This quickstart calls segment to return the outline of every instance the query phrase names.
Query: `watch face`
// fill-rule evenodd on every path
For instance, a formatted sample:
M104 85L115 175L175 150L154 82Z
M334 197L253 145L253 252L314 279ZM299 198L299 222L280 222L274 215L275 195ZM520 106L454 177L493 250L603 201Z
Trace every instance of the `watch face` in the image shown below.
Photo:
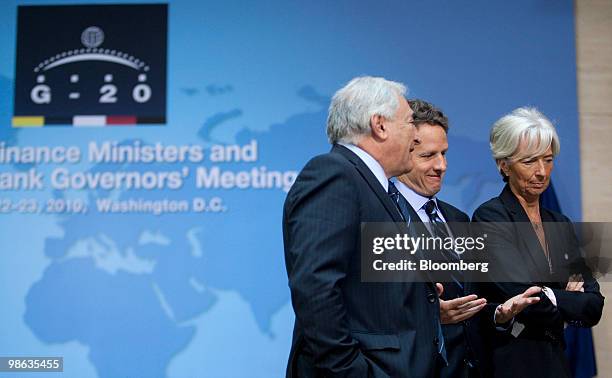
M19 6L13 127L53 125L97 126L128 124L164 124L166 119L167 4L130 5L31 6Z

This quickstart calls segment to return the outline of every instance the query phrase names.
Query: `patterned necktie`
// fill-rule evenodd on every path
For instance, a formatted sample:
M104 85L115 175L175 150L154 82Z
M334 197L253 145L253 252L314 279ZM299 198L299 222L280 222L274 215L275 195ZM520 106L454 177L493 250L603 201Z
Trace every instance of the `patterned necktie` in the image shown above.
M430 198L423 207L429 219L432 233L433 235L442 238L450 237L444 223L440 217L437 210L435 201Z
M398 209L403 220L409 224L411 219L410 212L408 208L409 204L407 200L401 194L393 182L389 181L388 191L389 195L395 204ZM438 352L440 356L446 365L448 365L448 361L444 337L438 313L437 326L437 335L436 337L438 341Z
M450 237L448 231L444 222L439 215L435 201L431 199L424 205L424 209L429 218L432 235L444 239ZM460 260L459 256L453 251L445 249L441 251L442 256L449 262L459 262ZM462 292L463 290L463 274L459 271L451 274L452 280L456 283Z
M409 205L407 201L401 194L393 182L389 180L388 185L388 194L395 204L402 218L405 222L409 224L411 219L410 214L408 207Z
M424 206L425 211L427 214L430 221L431 231L433 235L441 238L445 238L449 236L443 221L439 216L436 209L436 205L433 200L429 200ZM442 329L441 324L438 328L438 336L440 343L438 352L448 367L448 362ZM453 279L457 285L458 284L460 289L463 290L463 287L457 279L454 276ZM443 254L448 261L448 258L444 250ZM451 252L453 255L455 254Z

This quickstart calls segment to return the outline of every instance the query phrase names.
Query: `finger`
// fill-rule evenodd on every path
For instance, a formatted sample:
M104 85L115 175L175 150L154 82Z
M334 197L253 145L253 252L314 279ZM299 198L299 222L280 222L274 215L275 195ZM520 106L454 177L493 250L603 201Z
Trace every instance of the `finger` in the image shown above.
M442 296L442 295L444 291L443 285L440 283L436 283L436 286L438 297Z
M481 298L479 299L473 300L461 305L456 308L459 310L467 310L473 308L477 306L483 305L487 303L487 301L485 298Z
M523 298L519 300L515 301L515 308L519 308L522 309L532 304L536 303L541 300L540 299L539 297L526 297L528 298Z
M457 298L452 300L448 300L447 302L451 305L452 308L457 308L462 305L474 300L475 300L479 297L478 296L474 294L473 294L466 296Z
M520 295L523 297L530 297L534 295L539 294L542 290L542 288L538 286L532 286L526 290Z
M468 310L474 307L482 305L487 303L487 301L485 298L481 298L466 303L457 307L457 310L464 311L464 310Z
M525 299L525 303L527 303L527 305L531 305L539 302L542 299L539 297L530 297Z
M571 289L570 291L579 291L582 286L583 286L583 282L579 281L574 281L576 282L572 282Z
M486 303L481 303L483 304L478 305L464 311L464 313L472 313L474 314L482 310L486 305Z
M527 307L534 304L539 302L541 298L537 297L527 297L529 298L524 298L520 300L515 302L515 306L513 310L514 312L515 310L515 315L521 312Z
M458 322L460 322L468 319L472 317L477 313L484 308L485 304L481 304L481 305L475 307L467 311L453 317L453 321Z

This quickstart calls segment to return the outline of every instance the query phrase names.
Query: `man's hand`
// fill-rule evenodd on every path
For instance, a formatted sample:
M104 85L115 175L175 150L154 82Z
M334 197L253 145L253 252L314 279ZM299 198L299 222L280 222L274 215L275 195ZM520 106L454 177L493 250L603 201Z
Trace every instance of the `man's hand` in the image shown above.
M470 318L478 312L485 306L487 302L485 298L478 299L477 295L473 294L467 296L461 297L451 300L444 300L440 299L440 319L442 324L455 324ZM436 283L437 292L439 297L443 294L443 285L439 283Z
M539 294L542 290L539 286L532 286L524 292L509 299L504 303L496 308L495 313L495 322L498 324L506 323L530 305L539 302L540 298L533 296Z
M577 274L579 275L574 275L570 276L565 290L568 291L584 292L584 288L583 286L584 282L583 278L581 274Z

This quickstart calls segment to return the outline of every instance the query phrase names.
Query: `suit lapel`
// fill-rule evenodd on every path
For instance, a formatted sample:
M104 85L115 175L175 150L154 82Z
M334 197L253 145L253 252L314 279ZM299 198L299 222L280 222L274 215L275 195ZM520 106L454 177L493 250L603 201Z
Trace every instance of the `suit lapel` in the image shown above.
M339 145L333 145L332 152L340 154L349 160L355 167L385 208L395 223L398 224L403 225L401 231L404 232L409 231L415 220L419 223L420 219L410 205L408 206L411 218L411 224L407 227L396 205L385 191L376 177L363 161L355 154L346 147ZM425 282L431 289L435 292L432 279L431 282ZM416 252L422 256L421 250ZM427 231L422 223L420 223L422 227ZM420 236L420 232L413 236ZM430 277L429 273L426 272L426 276Z
M449 205L441 200L437 199L438 208L439 208L442 215L446 221L447 226L449 227L454 237L466 235L467 231L466 229L469 227L469 222L465 222L457 215L455 210ZM460 224L461 223L465 223L465 228Z
M533 263L532 267L535 267L535 272L537 277L546 277L549 273L549 265L536 233L527 214L516 197L512 192L508 184L506 185L500 196L502 202L511 215L512 221L516 223L515 226L518 230L518 235L526 253Z
M390 215L394 222L403 222L400 214L397 208L376 177L364 162L355 154L346 147L339 145L334 145L331 152L339 153L352 163L371 189L375 194Z

